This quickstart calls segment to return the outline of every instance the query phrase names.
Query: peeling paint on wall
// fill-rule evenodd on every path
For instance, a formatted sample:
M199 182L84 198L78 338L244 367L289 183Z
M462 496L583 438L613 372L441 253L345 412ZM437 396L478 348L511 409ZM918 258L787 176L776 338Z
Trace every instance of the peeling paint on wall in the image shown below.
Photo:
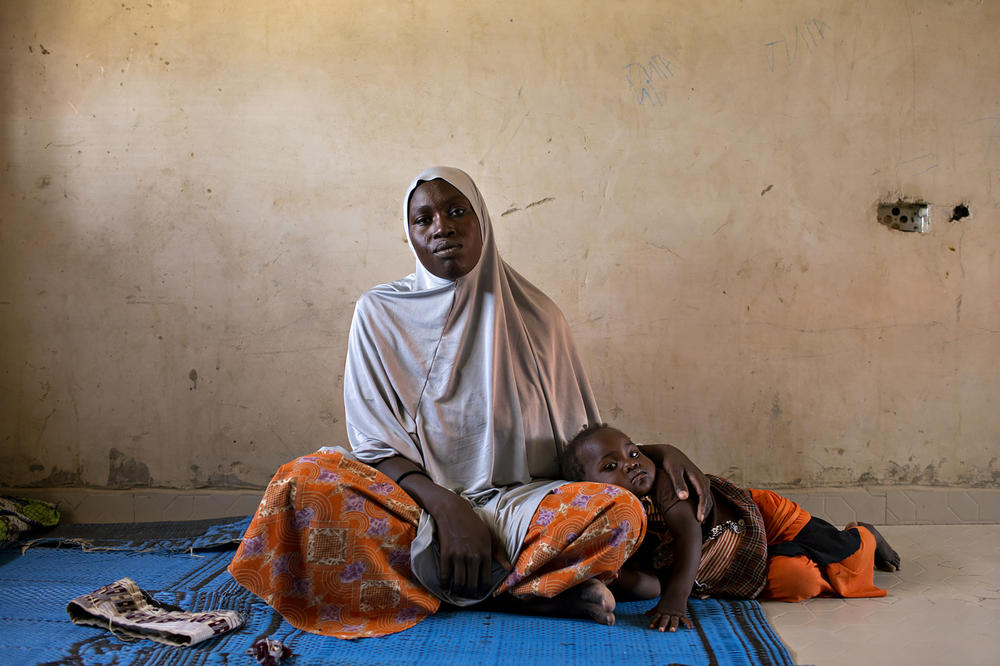
M108 488L152 487L153 483L147 464L129 457L113 447L109 453L109 469L107 483Z

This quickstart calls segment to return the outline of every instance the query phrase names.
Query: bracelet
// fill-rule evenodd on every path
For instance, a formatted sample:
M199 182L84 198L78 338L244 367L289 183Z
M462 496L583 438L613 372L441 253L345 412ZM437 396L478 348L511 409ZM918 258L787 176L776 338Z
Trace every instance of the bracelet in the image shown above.
M401 486L402 481L408 476L414 474L419 474L427 476L425 471L421 469L415 469L406 471L398 477L395 481L396 485Z

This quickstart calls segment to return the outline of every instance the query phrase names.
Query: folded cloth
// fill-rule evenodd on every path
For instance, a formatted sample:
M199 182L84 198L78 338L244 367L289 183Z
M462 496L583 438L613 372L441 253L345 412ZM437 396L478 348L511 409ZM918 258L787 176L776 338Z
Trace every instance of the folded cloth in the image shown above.
M140 588L130 578L123 578L90 593L77 597L68 603L67 610L73 623L108 629L117 636L135 639L147 639L170 645L181 646L190 646L244 625L245 617L233 610L215 610L200 612L187 612L175 606L158 602Z
M50 527L59 523L60 513L54 504L37 499L2 495L0 499L0 549L16 542L20 534L31 529L41 527Z

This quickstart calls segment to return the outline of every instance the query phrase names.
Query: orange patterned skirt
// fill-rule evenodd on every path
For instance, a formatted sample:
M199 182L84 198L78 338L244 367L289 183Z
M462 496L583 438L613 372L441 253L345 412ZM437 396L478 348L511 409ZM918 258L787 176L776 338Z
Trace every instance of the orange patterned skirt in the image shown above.
M318 452L282 465L268 486L254 518L228 569L237 581L277 610L290 624L305 631L342 638L354 638L386 635L411 627L438 609L441 602L417 581L410 570L410 545L416 534L421 508L396 484L375 469L335 453ZM592 577L609 583L641 541L646 527L645 514L635 496L613 485L581 482L563 485L545 497L536 511L513 569L494 594L509 593L518 597L553 597Z

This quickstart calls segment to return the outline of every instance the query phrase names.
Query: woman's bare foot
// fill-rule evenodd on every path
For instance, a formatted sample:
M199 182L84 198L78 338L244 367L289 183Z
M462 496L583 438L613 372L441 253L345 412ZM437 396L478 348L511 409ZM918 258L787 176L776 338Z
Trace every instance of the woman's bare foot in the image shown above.
M582 615L590 617L600 624L613 626L615 622L614 611L616 604L613 594L605 584L595 579L589 579L555 598L571 605Z
M876 548L874 556L874 563L876 568L883 571L896 571L900 570L900 557L887 541L875 527L869 523L857 521L852 521L845 526L848 529L859 526L863 526L871 532L876 541Z
M588 617L601 624L612 626L615 621L614 611L615 601L613 594L605 584L595 579L589 579L553 598L533 597L521 600L506 593L495 599L494 603L499 609L511 612L540 615Z

